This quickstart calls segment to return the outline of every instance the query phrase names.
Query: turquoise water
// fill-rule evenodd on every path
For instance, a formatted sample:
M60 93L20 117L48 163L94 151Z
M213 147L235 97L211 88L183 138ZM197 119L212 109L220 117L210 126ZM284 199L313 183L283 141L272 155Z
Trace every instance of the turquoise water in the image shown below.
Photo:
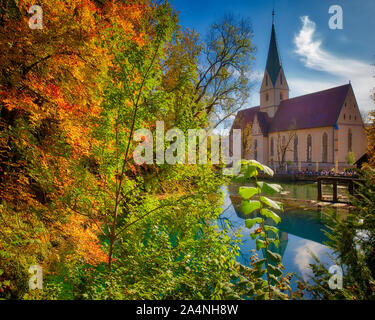
M327 263L329 265L333 264L327 254L332 254L332 250L323 244L327 239L322 230L327 230L322 219L321 213L317 211L309 211L302 209L288 209L287 207L285 212L280 214L282 221L279 225L278 223L280 244L274 251L278 252L282 257L282 262L285 268L285 272L293 272L308 281L311 274L309 264L314 262L311 252L315 254L321 262ZM231 186L230 188L222 187L225 194L225 202L223 208L223 212L219 219L219 225L224 228L227 221L230 224L233 235L237 232L242 236L240 247L240 254L236 260L245 265L249 265L249 259L252 254L250 251L256 249L255 240L251 240L250 233L252 231L245 227L245 221L238 204L233 204L230 196L237 193L238 186ZM283 184L284 189L289 193L286 197L303 199L316 200L316 184L300 184L296 185L288 184ZM260 258L263 258L263 254L260 250L258 254ZM292 288L296 290L296 284L292 282ZM259 226L255 225L254 229Z

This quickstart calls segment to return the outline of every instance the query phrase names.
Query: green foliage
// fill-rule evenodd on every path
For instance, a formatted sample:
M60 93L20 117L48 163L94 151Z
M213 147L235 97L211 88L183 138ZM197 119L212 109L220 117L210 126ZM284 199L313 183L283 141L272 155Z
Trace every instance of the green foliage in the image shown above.
M356 160L355 155L353 151L350 151L348 154L346 159L348 164L351 165L353 165L354 164Z
M263 172L268 175L273 176L273 171L268 167L254 160L243 161L241 171L240 178L247 180L252 177L255 187L240 187L239 194L242 198L242 209L244 214L248 216L256 214L261 216L251 219L247 219L245 222L247 228L252 229L257 223L258 227L249 234L256 242L256 249L264 251L264 259L255 258L250 269L248 271L252 276L254 283L253 298L258 299L287 299L288 295L282 291L290 290L289 284L290 276L288 275L281 279L283 267L280 255L271 251L270 248L271 244L277 247L279 243L278 234L278 229L273 225L267 222L271 220L274 224L278 224L282 220L274 210L280 211L284 210L282 204L265 196L265 194L273 195L282 191L282 187L276 184L269 184L265 182L258 182L257 178L258 174L258 170ZM260 200L248 200L256 196ZM266 281L262 278L266 275Z
M176 126L187 135L188 129L208 128L216 110L228 113L244 102L249 92L247 74L254 50L251 41L252 33L247 22L228 19L212 27L211 38L201 44L196 33L178 27L176 14L167 1L135 1L107 1L103 11L92 1L85 1L81 24L66 24L66 13L58 12L62 19L49 19L50 26L37 33L31 33L27 26L27 34L43 34L43 41L37 47L34 38L23 41L18 36L3 42L6 46L20 45L19 56L13 55L13 50L3 50L10 54L1 65L1 124L1 156L0 177L1 187L0 222L5 226L0 233L0 298L37 299L238 299L248 297L245 277L251 288L254 276L234 262L238 251L237 241L232 240L225 231L219 231L215 222L223 207L220 187L228 181L212 165L135 165L132 156L136 144L132 139L135 131L141 128L154 129L156 120L164 121L166 130ZM32 291L27 288L30 264L39 264L43 267L44 289ZM61 39L68 52L60 55L64 47L49 34L62 28L73 27L77 34L68 28ZM77 14L60 0L42 2L50 8L65 8L68 14ZM202 54L210 61L214 56L218 63L201 65ZM19 88L29 88L31 93L25 97L19 93ZM8 80L12 80L13 95L8 96ZM23 30L11 26L4 20L3 29ZM11 72L20 73L21 83ZM22 65L14 66L22 57ZM30 72L33 84L26 75ZM40 82L45 77L50 83Z
M332 275L329 272L329 267L325 266L315 257L317 262L311 266L314 275L312 285L302 283L303 288L312 292L314 296L324 299L375 300L375 170L367 166L362 173L362 179L365 181L357 186L358 196L351 199L354 209L350 210L347 215L343 215L332 210L327 211L325 214L326 223L331 231L326 233L329 240L327 244L333 249L335 257L333 260L335 264L341 266L344 274L343 279L343 289L332 290L329 288L328 281Z

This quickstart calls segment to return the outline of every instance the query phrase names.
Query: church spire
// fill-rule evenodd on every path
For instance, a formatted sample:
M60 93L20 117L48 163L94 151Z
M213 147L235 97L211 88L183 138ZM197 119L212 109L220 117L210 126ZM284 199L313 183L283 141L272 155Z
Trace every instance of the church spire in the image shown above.
M274 10L273 12L273 20L272 27L271 36L267 60L266 69L270 77L273 84L274 86L276 82L281 69L281 61L280 57L277 43L276 36L274 21Z
M279 50L276 38L275 23L274 19L275 13L273 9L272 16L272 22L271 37L269 47L267 60L266 67L262 84L260 90L260 105L261 111L267 112L270 117L273 117L276 111L282 100L289 99L289 89L284 73L279 52Z

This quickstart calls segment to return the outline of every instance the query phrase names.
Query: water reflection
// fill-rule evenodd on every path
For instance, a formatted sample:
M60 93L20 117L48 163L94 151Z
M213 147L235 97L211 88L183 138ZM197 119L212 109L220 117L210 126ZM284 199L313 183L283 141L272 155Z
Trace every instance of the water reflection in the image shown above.
M323 231L328 230L322 221L320 212L316 211L306 211L302 209L290 209L286 208L286 212L280 214L282 221L278 224L280 244L278 248L271 248L271 250L281 255L286 272L293 272L307 280L311 272L309 264L314 262L311 252L315 255L324 263L331 263L330 259L327 254L332 254L332 250L323 244L327 239ZM256 248L255 240L251 240L250 233L259 225L254 225L251 230L245 227L245 218L253 218L251 217L245 217L240 208L240 202L238 198L233 195L237 193L238 187L224 188L223 190L226 194L224 208L223 212L219 219L222 229L227 222L234 233L237 232L242 236L238 261L245 265L249 265L249 261L251 254L251 250ZM305 194L314 195L314 185L310 184L306 186L300 184L297 189L299 195ZM260 258L264 257L265 252L258 252ZM272 225L273 220L267 220L268 224ZM293 191L290 185L288 190ZM302 190L307 187L309 191ZM287 188L283 186L285 191Z

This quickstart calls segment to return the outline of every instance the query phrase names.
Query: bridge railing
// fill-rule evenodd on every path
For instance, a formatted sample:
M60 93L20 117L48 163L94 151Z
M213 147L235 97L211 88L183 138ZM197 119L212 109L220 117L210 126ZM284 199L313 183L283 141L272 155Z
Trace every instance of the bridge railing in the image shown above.
M357 196L356 189L357 185L364 180L347 177L328 177L317 177L318 189L318 201L321 202L347 203L351 203L349 195L353 196ZM329 198L324 192L329 191L330 193ZM328 188L325 187L328 186Z

